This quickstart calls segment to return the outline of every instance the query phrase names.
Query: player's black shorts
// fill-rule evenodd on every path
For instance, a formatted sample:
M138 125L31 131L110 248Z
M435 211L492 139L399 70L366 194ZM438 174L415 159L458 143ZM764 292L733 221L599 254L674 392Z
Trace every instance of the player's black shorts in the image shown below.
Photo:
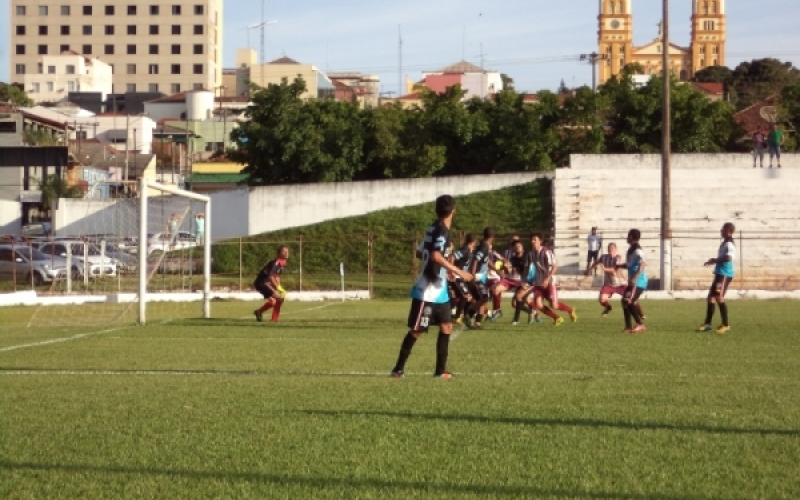
M636 304L645 290L636 286L628 285L625 289L622 299L622 303L628 302L631 304Z
M485 283L477 281L475 281L468 284L470 292L475 300L480 301L484 301L489 299L490 295L487 287Z
M599 250L594 250L596 251L589 250L587 254L587 261L598 261L599 257Z
M266 299L272 298L277 292L275 289L268 285L260 284L256 284L255 287L258 292L262 294L262 296Z
M427 332L430 326L435 325L440 325L452 323L452 311L449 303L441 303L439 304L421 301L417 299L412 299L412 303L408 319L408 327L413 332Z
M463 279L457 278L453 281L448 283L451 290L456 297L461 300L466 300L471 293L468 285Z
M727 291L732 278L716 274L715 273L714 279L710 288L708 297L719 297L724 298Z

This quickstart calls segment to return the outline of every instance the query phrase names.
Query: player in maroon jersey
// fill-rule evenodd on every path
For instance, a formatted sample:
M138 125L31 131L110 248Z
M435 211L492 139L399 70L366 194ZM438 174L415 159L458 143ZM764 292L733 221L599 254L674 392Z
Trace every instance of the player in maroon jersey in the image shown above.
M265 265L260 271L254 282L254 288L261 293L263 297L267 300L261 308L254 311L254 315L259 322L263 321L263 313L273 308L271 322L277 322L280 314L281 308L286 296L286 292L281 285L281 278L286 266L286 262L289 257L289 249L285 246L281 246L278 250L276 258Z

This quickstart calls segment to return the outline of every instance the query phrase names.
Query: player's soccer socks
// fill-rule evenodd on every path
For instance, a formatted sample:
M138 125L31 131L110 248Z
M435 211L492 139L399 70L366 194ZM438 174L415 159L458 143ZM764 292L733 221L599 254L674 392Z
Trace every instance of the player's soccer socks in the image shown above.
M413 347L417 339L409 332L403 340L396 365L393 371L396 372L402 372L407 360L411 353Z
M501 308L502 297L501 294L494 294L492 298L493 302L493 310L496 311L500 310Z
M572 308L566 304L562 302L559 302L557 308L558 310L566 312L570 315L573 311Z
M559 318L559 316L548 307L547 306L543 306L540 311L550 318L555 320Z
M283 303L283 301L278 301L276 305L274 306L272 314L272 322L277 322L280 315L281 308Z
M277 303L274 299L268 299L259 310L259 312L263 314L263 313L267 311L271 308Z
M720 313L722 321L722 325L727 327L728 325L729 327L728 318L728 310L727 305L724 301L719 304Z
M605 309L605 310L610 312L612 309L612 307L608 301L609 300L605 300L600 302L601 304Z
M482 323L483 317L483 315L481 314L476 314L475 317L475 322L478 323Z
M517 301L513 322L519 322L520 318L521 312L524 311L531 315L532 311L524 302L525 301L519 300L521 301Z
M717 305L713 302L709 302L707 305L707 312L704 324L709 325L711 325L715 311L715 306Z
M633 328L632 321L632 316L629 305L627 304L623 304L623 309L625 322L626 330L630 330Z
M437 339L436 356L436 362L435 377L445 373L448 358L450 335L444 334L440 332Z
M636 309L638 312L639 316L643 319L645 319L645 315L641 306L640 303L637 302L635 305Z
M630 304L628 307L630 311L630 313L636 325L641 325L642 321L637 304Z

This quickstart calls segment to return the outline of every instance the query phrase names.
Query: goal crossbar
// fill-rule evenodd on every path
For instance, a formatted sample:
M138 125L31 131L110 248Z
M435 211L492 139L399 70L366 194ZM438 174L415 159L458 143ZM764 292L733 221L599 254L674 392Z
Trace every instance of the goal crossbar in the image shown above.
M138 320L140 324L146 324L147 286L149 280L148 271L148 200L151 189L202 202L204 203L203 260L203 318L210 319L210 297L211 293L210 286L211 262L211 206L210 197L144 179L140 179L139 192L140 199L138 255L139 261L138 271L139 287L139 297Z

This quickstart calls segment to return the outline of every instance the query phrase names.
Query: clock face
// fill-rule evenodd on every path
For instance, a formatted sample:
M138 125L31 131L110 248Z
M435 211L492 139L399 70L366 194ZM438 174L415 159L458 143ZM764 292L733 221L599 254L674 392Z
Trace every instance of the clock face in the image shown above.
M610 24L611 28L616 29L620 28L621 24L619 20L612 20Z

